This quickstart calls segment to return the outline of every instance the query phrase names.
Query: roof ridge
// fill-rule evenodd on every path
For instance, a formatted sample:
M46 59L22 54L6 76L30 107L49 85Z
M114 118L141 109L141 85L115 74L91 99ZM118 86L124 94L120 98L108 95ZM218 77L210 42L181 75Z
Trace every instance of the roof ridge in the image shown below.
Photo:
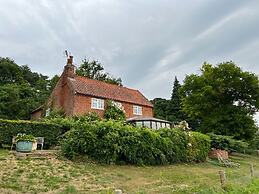
M126 87L122 85L122 86L110 83L108 83L104 81L94 79L83 76L76 75L76 77L83 78L84 79L93 80L94 81L103 83L109 85L116 87L119 87L128 89L140 92L139 90L127 87Z

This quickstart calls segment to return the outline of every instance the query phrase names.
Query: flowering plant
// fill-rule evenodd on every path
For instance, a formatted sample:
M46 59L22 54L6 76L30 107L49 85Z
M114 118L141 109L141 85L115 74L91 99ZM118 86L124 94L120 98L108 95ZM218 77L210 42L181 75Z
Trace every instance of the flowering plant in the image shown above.
M36 138L32 135L28 135L21 133L17 134L17 136L15 137L15 141L18 142L19 141L23 141L36 142Z

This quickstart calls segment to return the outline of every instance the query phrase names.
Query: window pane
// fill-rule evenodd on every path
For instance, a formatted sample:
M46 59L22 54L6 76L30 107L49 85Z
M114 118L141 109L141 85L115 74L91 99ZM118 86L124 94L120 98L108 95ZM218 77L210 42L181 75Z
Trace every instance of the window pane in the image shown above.
M151 128L150 123L150 121L144 121L144 126L150 128Z
M157 129L156 126L156 122L152 121L152 129Z
M136 126L142 127L142 121L137 121L136 124Z
M91 108L95 109L99 109L103 110L104 108L104 100L102 99L92 98Z
M142 115L142 107L141 106L133 105L133 114L138 115Z

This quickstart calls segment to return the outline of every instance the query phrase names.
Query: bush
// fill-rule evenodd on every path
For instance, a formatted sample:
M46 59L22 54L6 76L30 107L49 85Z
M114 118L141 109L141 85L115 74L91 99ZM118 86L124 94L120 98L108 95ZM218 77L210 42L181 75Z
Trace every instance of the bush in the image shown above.
M117 122L111 120L107 121L97 121L89 123L78 123L72 127L72 129L65 134L61 142L61 147L63 155L70 159L72 159L79 155L87 155L101 162L110 164L113 163L122 164L120 163L143 165L152 165L169 164L179 162L194 162L203 161L206 159L210 146L210 141L208 136L195 132L184 132L177 129L163 129L156 131L146 128L137 128L130 125L126 125L121 122Z
M229 152L242 152L248 148L248 143L244 142L244 141L232 139L234 138L230 136L217 135L213 133L209 133L206 135L209 135L211 139L211 147L214 148L228 151Z
M112 101L108 101L107 106L104 113L104 118L108 119L119 120L125 120L126 118L125 112L123 108L120 103L117 103Z
M64 132L64 128L60 125L50 123L40 122L25 121L19 120L4 120L0 119L0 144L5 144L10 145L12 142L12 138L18 134L23 133L32 135L36 137L44 137L44 148L48 148L57 144L58 142L58 137L60 137Z
M259 135L258 132L250 142L249 144L249 148L255 150L259 150Z

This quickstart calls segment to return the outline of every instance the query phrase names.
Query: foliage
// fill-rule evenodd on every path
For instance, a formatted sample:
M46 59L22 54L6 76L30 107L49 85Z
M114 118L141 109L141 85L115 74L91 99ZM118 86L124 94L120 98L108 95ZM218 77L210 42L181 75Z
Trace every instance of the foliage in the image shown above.
M119 105L122 105L112 101L108 101L107 104L107 106L104 113L104 118L108 119L119 120L125 120L126 118L125 112L123 108L124 107Z
M4 58L0 57L0 85L9 84L18 83L22 83L23 81L23 77L22 72L21 72L19 67L12 59L8 58Z
M253 150L259 150L259 134L257 133L254 137L249 143L249 148Z
M21 141L25 141L36 142L36 138L32 135L27 135L23 133L18 133L15 138L15 140L16 142Z
M153 112L154 110L154 115L157 119L158 118L162 119L167 120L169 119L168 115L168 111L167 111L169 104L169 100L161 98L156 98L152 100L151 101L151 102L154 106Z
M48 148L51 146L57 145L58 141L58 139L64 132L64 128L60 125L55 124L51 123L39 122L24 121L18 120L4 120L0 119L0 144L11 144L12 142L12 138L17 135L17 134L22 133L30 134L36 137L44 137L44 147Z
M99 121L88 123L76 123L70 131L66 132L61 141L61 147L63 155L70 159L72 159L79 155L86 155L99 161L105 163L122 163L142 165L155 165L181 162L204 161L208 153L210 146L209 137L196 133L190 133L190 136L185 132L175 129L163 129L156 131L145 128L136 128L130 125L124 125L123 122L117 122L111 120L107 121ZM191 141L194 147L188 148L189 141Z
M50 111L49 115L44 118L46 119L50 120L48 119L61 118L65 118L65 115L64 110L60 109L54 109Z
M9 119L30 119L30 112L32 111L45 102L57 80L57 77L55 77L49 81L48 77L31 71L27 65L19 66L12 60L8 58L0 58L0 118Z
M55 124L60 125L63 129L64 132L68 131L75 125L79 123L82 123L96 121L100 121L101 119L97 113L88 113L84 115L81 116L65 117L64 116L61 110L61 115L57 113L57 115L53 117L45 117L41 119L41 121L47 123L51 124Z
M186 119L186 117L183 112L181 106L181 100L179 91L181 86L177 78L178 77L175 77L171 98L169 101L168 108L168 120L169 120L176 123Z
M217 135L213 133L209 133L206 135L209 135L211 139L211 147L214 148L228 151L229 152L242 152L246 149L248 148L248 143L244 142L244 141L232 139L234 138L230 136Z
M228 184L225 189L225 192L223 193L233 194L244 193L242 194L258 193L259 189L259 179L257 178L256 178L252 180L249 184L245 186L241 186L236 184Z
M87 113L81 116L73 116L72 118L73 122L86 122L99 121L101 120L100 116L96 113L94 112L91 112Z
M122 82L121 78L115 78L104 71L104 70L103 66L99 62L95 60L91 61L84 59L82 62L82 63L78 69L76 70L76 74L81 76L88 77L88 78L102 81L113 84L117 85L122 86Z
M254 113L259 109L259 82L258 78L255 74L243 71L232 62L226 62L214 67L212 65L205 63L201 69L201 75L192 74L186 77L183 85L180 90L182 98L183 111L191 118L195 120L199 123L199 131L205 133L212 132L223 135L230 135L237 139L251 139L257 129L253 117Z
M37 100L37 95L38 95L37 91L32 88L27 84L24 83L24 84L17 85L19 84L8 84L0 86L0 118L11 119L17 119L19 118L28 119L30 111L32 110L38 105Z
M181 98L180 91L181 85L178 80L177 77L175 77L172 90L171 99L156 98L151 101L153 103L154 107L154 116L158 118L170 121L176 124L184 120L188 121L189 125L190 123L191 128L196 128L196 124L192 119L188 118L186 114L183 112L181 104Z
M173 127L178 128L184 131L187 131L191 129L189 126L188 122L187 122L184 120L178 123L178 124Z

